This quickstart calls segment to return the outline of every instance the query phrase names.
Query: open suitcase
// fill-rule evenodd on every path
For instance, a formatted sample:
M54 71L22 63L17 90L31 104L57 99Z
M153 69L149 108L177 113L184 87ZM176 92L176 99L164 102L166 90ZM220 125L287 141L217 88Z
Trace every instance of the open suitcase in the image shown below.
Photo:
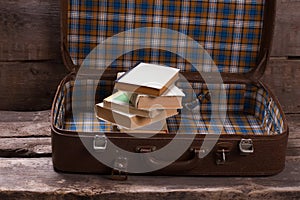
M66 172L84 173L113 174L115 178L124 178L126 173L136 173L166 175L202 175L241 176L270 175L278 173L284 168L288 133L288 128L284 114L278 101L268 88L259 80L264 73L270 53L275 14L275 1L260 0L256 1L248 0L219 1L201 0L197 1L175 0L150 0L146 1L126 0L62 0L62 52L65 64L72 72L59 85L53 104L51 120L53 161L55 170ZM146 137L118 132L112 124L97 119L94 112L94 105L113 93L117 72L126 71L139 62L155 63L180 68L183 79L189 80L189 84L182 84L181 87L186 94L185 102L186 110L192 114L187 115L182 112L176 116L167 119L169 134L158 134ZM181 55L177 55L165 49L154 48L150 45L145 48L135 48L133 43L141 38L146 39L156 47L160 47L175 31L179 33L179 38L186 35L202 45L215 63L224 83L218 84L204 82L214 78L213 71L203 58L199 58L201 66L197 69ZM219 103L217 114L213 117L214 108L212 100L222 87L226 95ZM105 56L101 55L102 49L96 46L111 38L117 45L105 51ZM173 48L183 49L187 55L190 51L188 45L184 44L185 40L171 40ZM214 123L215 116L221 116L223 112L222 125ZM119 50L130 45L134 47L122 55ZM97 70L97 65L110 66L104 70ZM118 34L124 37L122 41L113 37ZM157 33L163 40L157 40ZM140 30L137 34L130 30Z

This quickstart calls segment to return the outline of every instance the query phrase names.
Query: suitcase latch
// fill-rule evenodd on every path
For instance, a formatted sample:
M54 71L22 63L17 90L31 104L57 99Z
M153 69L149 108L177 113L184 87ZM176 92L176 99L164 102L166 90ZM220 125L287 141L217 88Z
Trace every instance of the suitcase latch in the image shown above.
M228 156L230 151L227 149L221 149L217 151L217 157L216 164L219 165L224 165L226 163L227 159Z
M239 147L242 155L246 155L254 153L254 150L253 143L252 139L242 139L239 144Z
M99 151L105 151L107 147L107 137L104 135L97 135L94 137L93 146L94 150Z
M222 142L217 144L216 159L216 164L219 165L223 165L228 161L228 157L231 151L232 147L232 143L224 142Z

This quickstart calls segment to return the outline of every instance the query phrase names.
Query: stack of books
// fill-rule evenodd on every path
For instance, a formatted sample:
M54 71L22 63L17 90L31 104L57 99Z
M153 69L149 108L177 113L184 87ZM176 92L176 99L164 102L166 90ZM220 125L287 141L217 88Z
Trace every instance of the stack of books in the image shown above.
M102 103L96 104L95 109L97 118L116 124L122 132L138 132L142 133L149 132L154 132L167 133L166 117L167 118L178 114L178 109L182 109L182 98L185 96L181 89L175 86L175 82L179 77L179 69L152 64L140 63L139 65L127 72L121 74L116 81L115 86L117 90L114 94L104 99Z

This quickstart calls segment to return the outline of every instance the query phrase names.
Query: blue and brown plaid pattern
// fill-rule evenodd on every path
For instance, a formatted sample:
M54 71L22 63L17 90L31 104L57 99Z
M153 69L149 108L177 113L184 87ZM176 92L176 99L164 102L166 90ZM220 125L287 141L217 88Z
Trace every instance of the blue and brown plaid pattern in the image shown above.
M86 113L81 113L76 116L68 117L65 119L63 129L72 131L83 132L110 132L113 130L113 126L111 123L97 119L94 112L84 112Z
M189 115L183 116L177 116L167 119L169 131L171 133L175 133L179 130L186 134L190 134L194 133L201 134L218 134L245 135L262 135L266 133L262 128L260 121L252 115L248 115L243 113L228 113L224 121L219 120L212 120L211 115L206 113L202 113L201 115L194 113L194 116Z
M260 47L261 35L262 31L265 0L222 0L218 1L214 0L150 0L146 1L134 0L69 0L68 11L68 40L69 52L75 64L80 65L86 57L96 46L104 41L108 38L125 31L146 27L155 27L168 29L182 33L200 43L205 50L209 53L216 64L220 72L241 73L248 72L257 65L258 54ZM169 40L175 48L179 49L184 53L180 56L176 55L168 51L153 49L142 49L133 51L119 57L110 67L119 67L125 70L133 66L138 62L156 63L179 68L183 71L193 70L191 64L181 57L185 54L188 55L191 50L184 40ZM119 42L124 48L131 45L141 37L144 33L139 34L129 34ZM169 35L157 36L156 31L145 33L152 44L164 43ZM208 72L212 70L209 65L200 70Z
M86 79L81 80L70 81L65 84L60 93L57 100L54 111L54 123L57 128L70 131L83 132L111 132L113 129L113 124L97 119L94 112L94 108L95 102L97 103L102 99L110 95L112 83L108 81L102 81ZM76 114L73 110L74 105L76 108ZM74 87L76 87L76 91L77 92L73 93ZM93 91L96 91L95 95L91 95Z
M196 67L199 71L209 72L214 71L210 61L210 56L220 72L239 73L246 73L256 67L260 46L263 22L265 0L196 0L150 0L146 1L132 0L68 0L68 31L67 36L69 51L74 64L80 65L97 45L127 30L126 34L114 39L117 48L109 44L105 46L108 50L103 53L99 48L87 61L85 67L91 68L101 66L106 66L107 62L116 55L120 56L109 66L125 71L133 67L139 62L144 62L160 64L178 68L182 71L196 71ZM221 98L218 106L212 105L208 97L203 98L202 93L212 92L217 95L221 94L220 85L208 85L201 83L192 83L188 85L178 83L179 87L185 92L184 105L198 98L201 103L196 105L193 109L167 119L170 133L176 133L180 125L180 133L187 133L208 134L212 133L247 135L269 135L282 133L284 128L283 119L275 102L261 86L240 84L228 84L222 85L226 92L225 98ZM60 93L55 106L54 115L55 126L62 129L83 132L98 132L111 131L113 128L111 124L97 119L94 114L94 103L98 103L111 94L113 83L86 79L67 82ZM177 38L171 37L169 33L159 31L162 29L175 31L188 36L200 44L210 54L199 57L198 49L181 36ZM219 121L218 116L212 116L212 110L227 114L224 123ZM151 48L135 49L136 42L151 44ZM126 48L132 48L136 50L119 55ZM186 58L196 59L196 66L191 64ZM158 48L162 46L169 47L174 51ZM74 106L82 112L74 113ZM77 93L72 93L75 85ZM132 30L141 30L136 33ZM149 27L154 29L149 31Z
M275 102L261 86L240 84L226 84L221 86L226 90L226 106L221 104L217 107L213 107L209 101L204 101L190 111L184 109L181 114L167 119L169 131L171 133L176 133L180 125L179 133L186 133L209 134L214 133L244 135L270 135L282 133L284 128L283 119ZM67 82L61 91L55 106L54 113L54 119L55 126L62 129L83 132L108 132L113 130L112 124L99 120L95 117L94 110L94 103L98 103L104 98L110 95L111 87L112 83L105 81L89 80L84 80L71 81ZM212 85L208 86L202 83L196 83L188 84L178 83L183 89L186 95L183 101L183 105L192 100L201 92L206 91L210 88L209 93L217 92L221 89L219 85ZM218 119L218 113L224 114L225 108L227 108L226 115L224 122ZM76 106L81 112L73 113L72 106ZM217 108L217 115L213 116L211 110ZM91 90L96 90L96 96L92 96ZM76 87L76 94L73 94L74 84Z
M223 121L217 118L212 119L212 107L210 103L199 103L191 112L184 112L180 115L172 117L167 120L170 133L175 133L179 130L187 132L184 133L212 134L217 133L226 134L249 135L273 135L282 133L284 128L283 119L277 106L266 90L261 87L262 86L238 84L226 84L222 87L226 90L226 100L227 104L226 107L219 105L215 111L216 116L218 117L218 113L224 112L223 108L227 108L225 120ZM194 90L195 92L191 95L186 95L184 101L189 101L195 98L197 92L205 91L209 88L205 84L199 83L193 83L192 86L184 88L185 92ZM219 92L211 90L218 90L219 86L210 85L210 92Z

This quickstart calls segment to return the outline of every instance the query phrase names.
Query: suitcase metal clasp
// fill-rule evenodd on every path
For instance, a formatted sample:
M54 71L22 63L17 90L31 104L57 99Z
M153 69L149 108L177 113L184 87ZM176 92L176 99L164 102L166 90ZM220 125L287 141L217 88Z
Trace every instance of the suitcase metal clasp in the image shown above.
M227 159L227 155L228 155L230 151L227 149L222 149L217 151L217 155L218 157L216 161L217 165L224 165L226 163Z
M232 148L232 144L231 143L223 142L222 142L217 144L218 148L217 146L216 157L217 155L216 160L216 164L219 165L223 165L227 162L228 158L228 154L229 155Z
M240 144L239 142L239 147L242 155L246 155L254 153L254 150L253 143L252 139L241 139Z
M104 135L95 135L93 143L93 146L94 150L99 151L105 151L107 147L107 137Z

